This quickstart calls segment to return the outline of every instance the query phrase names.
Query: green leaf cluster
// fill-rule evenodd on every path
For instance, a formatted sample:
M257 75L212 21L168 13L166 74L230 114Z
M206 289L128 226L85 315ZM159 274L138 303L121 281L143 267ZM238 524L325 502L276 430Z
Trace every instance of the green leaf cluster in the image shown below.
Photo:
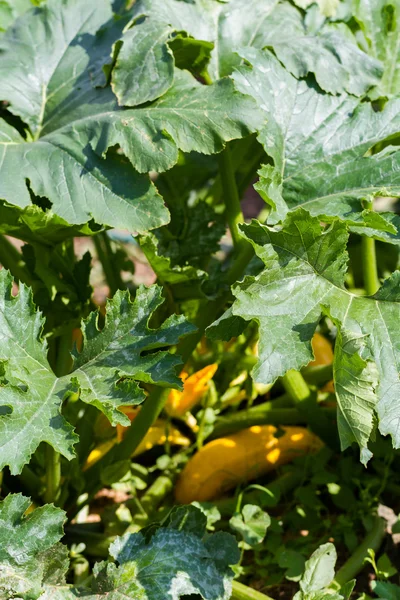
M106 320L102 331L98 327L98 312L93 312L83 324L83 347L81 352L74 351L74 363L70 374L58 378L48 363L46 342L41 338L43 319L33 304L31 291L22 284L16 298L12 294L12 277L3 269L0 273L0 298L2 384L0 388L0 400L2 415L0 420L1 442L1 468L8 464L13 474L20 472L40 443L45 441L70 460L74 455L73 445L79 440L61 412L62 403L70 393L78 391L83 402L94 405L108 417L112 424L129 425L129 419L118 409L122 406L141 403L146 395L138 383L154 383L158 385L179 388L181 382L176 373L176 367L181 364L180 358L163 349L175 344L193 329L183 316L171 316L157 329L148 328L149 319L162 302L161 289L156 286L139 289L134 302L130 300L128 292L119 292L108 302Z
M161 600L167 596L175 600L186 594L197 594L205 600L228 600L231 595L231 583L233 572L230 566L238 561L239 555L234 538L227 533L206 534L206 518L200 510L192 506L174 510L163 523L146 532L126 535L117 539L110 545L109 552L115 562L96 563L91 587L75 587L67 585L65 578L69 563L67 548L58 542L63 535L64 512L50 504L36 509L28 515L24 514L30 504L30 499L20 495L9 495L0 505L0 535L3 540L6 534L10 542L0 551L0 598L16 598L27 600L67 600L84 597L89 600L135 598L146 600Z

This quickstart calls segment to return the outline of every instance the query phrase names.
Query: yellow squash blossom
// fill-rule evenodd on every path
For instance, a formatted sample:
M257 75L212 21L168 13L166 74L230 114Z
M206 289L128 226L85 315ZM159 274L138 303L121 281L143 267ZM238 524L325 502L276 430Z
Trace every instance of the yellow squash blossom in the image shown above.
M181 373L181 378L183 382L184 391L172 390L170 393L165 408L166 412L171 416L176 417L181 417L195 406L201 399L208 388L208 382L211 380L218 368L218 365L214 363L209 365L189 376L184 372Z

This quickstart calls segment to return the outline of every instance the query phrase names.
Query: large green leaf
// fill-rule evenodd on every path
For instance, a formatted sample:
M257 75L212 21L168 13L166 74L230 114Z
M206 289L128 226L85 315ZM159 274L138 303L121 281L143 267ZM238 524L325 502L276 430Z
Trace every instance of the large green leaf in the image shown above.
M101 67L107 56L110 47L100 42L99 37L105 38L104 42L110 42L113 38L103 32L102 36L96 36L97 30L106 25L112 16L109 0L82 3L78 0L51 0L39 8L33 9L18 19L3 38L0 47L2 58L0 70L1 76L0 96L10 103L9 110L28 124L33 134L37 135L49 120L60 107L60 101L77 101L76 95L83 101ZM74 91L76 97L70 95Z
M194 329L182 316L171 316L156 330L148 329L148 321L161 302L161 289L156 286L149 288L139 288L135 301L131 303L128 292L119 292L108 302L106 324L102 331L97 330L97 313L92 313L83 325L84 345L81 354L76 353L73 374L58 378L51 369L46 356L46 343L41 340L43 320L33 304L30 290L21 284L18 297L12 297L12 277L4 269L0 273L0 314L2 381L0 388L0 469L8 464L13 474L18 474L40 443L44 440L69 459L73 458L73 446L78 438L60 412L62 402L69 389L79 387L82 400L95 405L106 414L112 423L130 424L128 418L117 408L122 405L141 402L145 395L136 382L143 381L179 388L180 381L175 372L180 362L179 357L158 348L166 348Z
M68 567L68 554L67 549L57 542L63 537L63 526L65 519L65 512L51 505L46 505L36 509L28 515L24 516L31 503L30 499L18 494L7 496L0 504L0 598L7 600L11 598L22 598L26 600L36 600L40 593L44 581L58 582Z
M112 543L109 550L117 564L110 562L95 563L91 589L84 587L73 587L65 585L65 573L68 567L68 549L57 542L63 537L64 511L47 504L24 517L24 513L30 504L30 500L21 495L9 495L0 505L0 597L5 600L13 598L20 600L68 600L79 598L90 600L123 600L130 598L137 600L179 600L182 596L195 594L206 600L228 600L231 596L233 572L230 566L237 563L240 556L235 539L229 534L222 532L210 535L206 533L207 520L199 509L192 506L176 508L162 524L154 524L142 533L127 534Z
M116 109L114 100L107 106L84 106L75 113L77 120L81 121L80 127L85 127L91 145L99 155L103 155L110 146L119 145L138 171L145 172L152 170L162 172L172 167L178 161L179 149L185 152L195 151L205 154L213 154L221 151L227 141L245 136L262 126L265 117L257 108L253 99L235 91L232 81L224 78L211 86L200 85L188 72L176 71L175 84L170 90L154 103L134 109ZM67 124L67 130L60 135L70 135L71 129Z
M375 112L370 104L361 102L347 95L336 97L321 93L306 82L297 80L285 70L271 53L246 48L241 54L252 66L241 67L234 77L237 88L252 95L266 112L267 124L259 137L275 165L267 165L260 170L260 182L255 187L273 208L269 219L272 223L283 219L289 210L302 206L312 214L320 216L328 220L339 217L351 224L369 227L365 232L395 243L399 243L397 219L392 215L378 215L364 210L362 200L378 195L393 196L400 194L400 153L395 149L387 148L378 154L368 155L370 148L400 131L400 103L399 99L389 102L382 112Z
M286 1L272 0L232 0L228 3L220 2L216 0L195 0L191 2L176 0L141 0L134 5L135 15L147 14L151 19L160 24L169 24L176 30L184 30L197 39L212 42L215 47L212 56L209 71L211 78L215 80L232 72L233 68L240 64L240 59L235 52L240 48L248 45L260 49L270 45L284 65L297 77L303 77L310 72L314 73L320 86L327 91L334 93L346 91L359 95L378 82L382 72L380 63L362 52L347 36L333 30L328 30L317 36L307 34L301 13ZM162 37L159 44L164 45Z
M185 595L197 594L205 600L229 600L231 593L231 581L233 573L225 559L225 556L231 557L227 550L227 534L216 534L203 542L200 536L167 528L162 528L155 533L147 544L142 533L124 536L111 546L110 552L120 565L103 563L95 566L94 596L89 596L90 600L100 598L108 591L107 598L115 600L122 600L128 597L146 600L164 600L166 595L173 600L177 600ZM237 562L237 548L233 560Z
M12 7L7 0L0 0L0 33L6 30L13 21L15 17L14 12Z
M111 14L108 0L81 2L77 0L50 0L45 6L29 12L18 20L1 41L0 98L9 102L9 110L23 119L30 127L31 134L26 141L18 131L4 121L0 121L0 198L21 209L31 206L32 200L28 185L35 195L49 199L52 213L72 225L82 224L92 220L102 225L118 226L141 232L163 225L168 221L168 212L156 190L147 177L136 172L161 171L171 168L178 160L178 149L212 154L222 150L226 142L254 131L262 124L263 116L256 108L252 99L234 91L232 81L223 80L210 87L202 86L188 73L180 71L175 86L160 101L137 109L125 110L120 107L110 87L95 87L105 81L100 67L107 61L113 44L121 34L124 19L108 22ZM132 165L116 149L121 146Z
M206 519L199 509L191 506L177 508L162 525L153 525L141 533L127 534L117 539L110 547L110 554L115 559L117 564L109 562L97 563L94 568L94 575L91 591L85 588L49 587L39 600L70 600L81 596L89 600L125 600L129 598L136 600L178 600L184 596L194 594L206 600L228 600L231 595L233 572L230 566L237 563L240 556L235 539L231 535L221 532L210 535L206 534Z
M111 28L109 34L95 35L97 30L112 17L108 0L89 2L51 0L47 4L24 15L8 30L0 44L2 58L0 66L0 98L9 102L9 110L20 117L29 125L33 136L28 142L14 129L4 121L0 121L0 197L9 203L22 209L31 206L32 202L27 183L36 195L47 197L51 203L51 213L71 224L82 224L92 219L99 224L126 227L132 230L144 231L168 222L168 214L158 194L146 177L138 175L122 157L113 152L106 161L97 156L90 146L84 123L78 132L73 114L78 106L88 106L92 102L103 103L104 93L94 87L94 80L110 52L111 43L119 33ZM69 133L57 136L58 118L64 114L71 127ZM53 136L43 135L52 124Z
M385 96L389 98L400 93L400 0L354 0L354 14L367 40L370 54L381 61L384 66L383 77L371 95L373 97Z
M247 320L255 319L258 323L260 334L258 363L253 372L258 382L271 383L291 369L298 370L313 358L311 340L322 314L329 314L338 326L339 334L335 352L335 365L334 372L339 414L338 425L343 449L356 440L361 449L361 459L365 463L371 455L366 446L373 430L374 414L378 417L379 429L383 435L390 434L396 448L400 447L400 412L397 400L400 388L400 343L398 324L400 316L399 272L395 272L373 297L354 296L344 288L347 257L346 246L348 235L345 225L337 221L326 230L322 229L318 218L312 217L301 208L289 214L281 232L255 222L242 228L266 268L257 277L250 277L232 288L236 299L232 307L232 314ZM231 320L227 318L225 327L229 328ZM224 322L220 320L219 329L224 328Z

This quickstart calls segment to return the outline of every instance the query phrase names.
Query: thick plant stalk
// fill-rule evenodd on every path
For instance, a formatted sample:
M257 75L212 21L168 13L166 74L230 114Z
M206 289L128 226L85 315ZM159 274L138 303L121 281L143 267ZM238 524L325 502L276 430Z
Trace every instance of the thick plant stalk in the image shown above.
M369 296L374 295L380 287L377 268L376 252L375 241L373 237L362 236L361 242L362 246L362 266L364 285L366 293ZM373 201L367 202L365 207L370 210L373 210Z
M327 383L333 379L333 364L327 365L308 366L302 369L301 373L307 383L319 386L323 385Z
M46 489L44 497L45 502L57 504L60 497L61 487L61 459L60 454L53 449L49 444L46 448L46 474L45 478L46 484ZM72 333L70 330L60 338L58 348L56 364L56 375L60 377L66 374L70 371L72 364L72 360L70 352L72 341Z
M338 571L334 580L332 587L340 587L356 577L363 567L368 554L368 550L371 549L375 552L379 550L385 534L386 524L382 518L377 516L370 531L352 555Z
M231 600L275 600L272 598L264 594L237 581L232 581L232 591Z
M57 504L60 492L61 478L61 469L60 454L54 450L52 446L48 445L46 447L46 490L44 496L45 503L52 503Z
M367 295L370 296L376 293L380 286L377 270L376 256L375 239L363 235L362 240L362 264L364 284L365 290Z
M311 393L309 388L305 380L302 375L298 372L294 370L289 370L286 374L282 379L282 382L286 391L293 400L294 405L300 405L304 402L307 402L310 397Z
M238 249L244 245L249 243L241 237L238 227L239 223L243 223L244 219L240 204L240 200L236 184L234 171L229 147L227 146L223 152L219 156L220 177L222 182L225 206L225 213L235 249Z
M246 428L258 425L295 425L306 424L310 421L304 410L300 411L295 407L281 407L275 408L274 402L267 402L246 410L242 410L230 416L219 418L208 440L214 439L228 435ZM336 415L336 407L318 408L322 416L334 419Z

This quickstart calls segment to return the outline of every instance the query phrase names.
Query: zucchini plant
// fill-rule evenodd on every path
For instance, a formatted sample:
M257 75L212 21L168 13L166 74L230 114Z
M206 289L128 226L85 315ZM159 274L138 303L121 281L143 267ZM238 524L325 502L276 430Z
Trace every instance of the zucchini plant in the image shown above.
M0 465L3 500L0 505L0 598L31 600L86 598L178 599L191 593L207 600L228 600L241 558L233 535L213 529L209 506L172 507L174 483L182 470L177 497L199 500L184 473L212 488L207 500L272 470L271 465L293 460L297 448L278 458L292 431L301 436L300 453L326 445L334 453L356 444L365 467L373 457L374 441L388 435L394 449L400 448L400 280L399 275L400 219L396 199L400 194L400 3L396 0L4 0L0 1L0 384ZM137 471L130 510L133 522L115 534L93 529L85 520L100 491L133 479L131 458L157 444L146 442L151 429L163 428L165 454L145 469L163 472L142 495ZM295 598L346 598L352 591L350 582L362 566L360 559L332 584L335 550L327 543L308 561ZM247 461L261 460L265 447L242 457L235 432L254 426L268 430L268 464L249 471ZM323 330L334 342L333 364L313 365L315 334ZM107 286L108 302L98 302L93 294L92 257L100 263ZM152 285L138 285L128 245L151 273ZM232 598L258 598L258 593L234 581ZM245 218L253 185L257 219ZM225 488L205 480L218 475L217 468L225 469ZM235 515L236 533L247 527L243 517ZM313 570L325 571L320 582L313 585ZM382 540L382 524L376 521L376 539ZM209 442L220 453L214 465ZM160 514L158 496L169 499ZM259 438L242 431L243 441ZM173 452L169 439L184 449ZM84 239L91 251L79 251ZM116 241L123 230L127 244ZM390 584L376 586L381 595Z

